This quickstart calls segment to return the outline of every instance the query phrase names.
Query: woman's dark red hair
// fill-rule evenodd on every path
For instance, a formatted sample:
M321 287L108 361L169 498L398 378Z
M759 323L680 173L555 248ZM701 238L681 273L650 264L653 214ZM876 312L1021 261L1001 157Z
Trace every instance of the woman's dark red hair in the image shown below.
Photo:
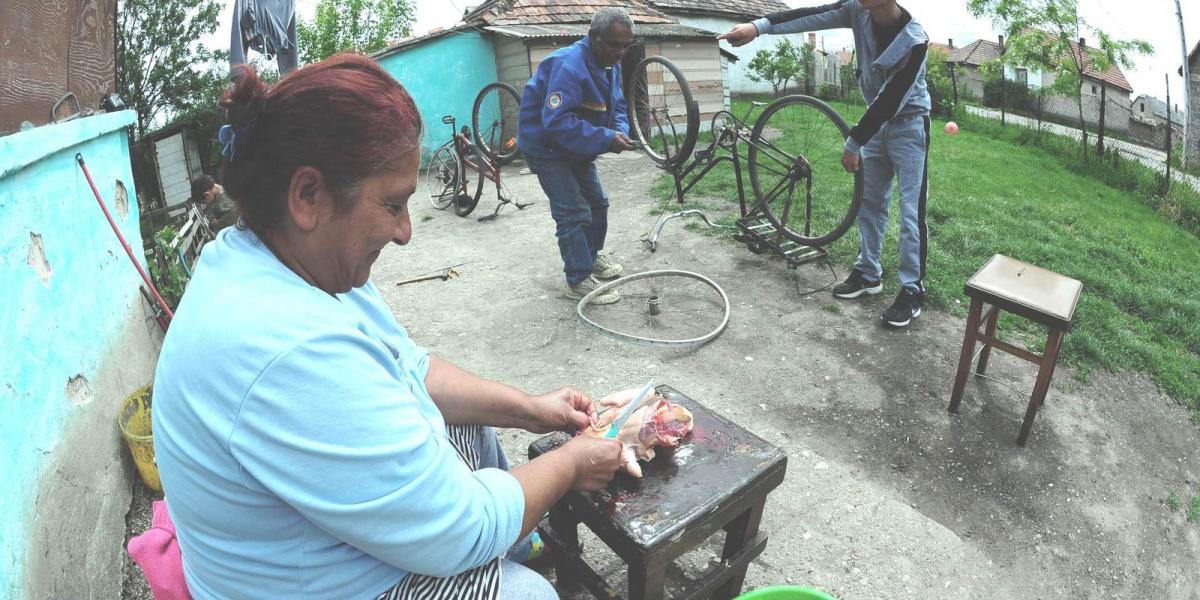
M253 69L247 66L221 100L236 133L231 156L226 156L222 179L227 192L240 206L245 223L253 230L263 231L279 223L285 214L288 190L293 172L301 166L313 166L322 173L344 206L351 204L358 184L366 177L395 168L401 156L419 147L422 124L417 108L405 89L375 62L360 54L342 53L295 71L268 88Z

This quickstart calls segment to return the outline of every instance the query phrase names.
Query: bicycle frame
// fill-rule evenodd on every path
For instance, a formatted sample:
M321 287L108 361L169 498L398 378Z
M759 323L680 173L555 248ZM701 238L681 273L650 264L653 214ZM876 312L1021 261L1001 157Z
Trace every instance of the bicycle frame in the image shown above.
M734 236L735 240L746 243L751 252L759 253L770 250L786 260L790 268L828 256L828 252L822 247L805 246L784 238L763 215L764 207L785 190L792 191L797 180L805 177L805 173L790 168L781 182L752 205L747 205L742 174L742 156L738 146L743 142L764 153L773 152L787 156L785 152L769 142L753 140L747 123L755 109L768 104L753 101L744 118L740 119L730 111L723 110L716 113L710 122L715 123L723 114L729 122L719 131L711 131L713 138L707 147L696 151L688 160L665 168L672 174L677 202L684 205L684 196L720 164L730 163L734 170L740 217L734 225L741 232ZM714 224L699 210L690 209L660 216L647 240L652 252L656 251L657 239L666 223L674 217L699 216L711 227L730 228ZM805 211L811 211L811 176L808 177ZM782 216L785 223L791 207L790 200ZM667 125L674 131L674 124L667 114Z

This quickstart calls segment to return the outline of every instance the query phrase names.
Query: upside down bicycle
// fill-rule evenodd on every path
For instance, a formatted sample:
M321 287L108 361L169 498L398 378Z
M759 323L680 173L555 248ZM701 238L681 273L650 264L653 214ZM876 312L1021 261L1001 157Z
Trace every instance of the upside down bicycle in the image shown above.
M478 221L488 221L496 218L503 207L510 204L521 209L533 204L517 202L502 178L501 167L515 160L519 152L516 142L517 113L519 109L519 97L514 87L502 82L496 82L484 87L475 99L472 112L472 128L467 125L458 130L454 116L444 116L442 122L451 128L451 138L433 153L426 172L426 183L432 205L440 211L450 207L460 216L468 216L477 206L487 181L495 183L498 203L493 213L480 217Z
M756 253L773 251L793 267L828 254L823 248L843 236L853 223L862 200L863 182L861 172L847 173L841 165L841 150L850 130L844 119L823 101L805 96L787 96L769 104L752 101L744 119L725 109L714 111L708 121L708 145L694 152L701 133L701 112L682 72L664 56L644 58L633 70L628 93L632 133L650 159L673 176L677 201L682 204L686 193L718 165L729 162L733 167L740 210L735 238ZM661 347L689 348L707 343L720 334L730 321L729 298L712 279L688 271L669 270L645 272L604 284L580 300L576 314L588 326L611 337ZM653 252L663 225L671 218L696 215L715 227L700 211L691 209L660 217L647 241ZM749 147L745 159L755 201L747 202L742 177L742 145ZM622 300L617 304L601 305L592 301L605 293L618 290ZM747 122L755 109L766 107L752 126Z

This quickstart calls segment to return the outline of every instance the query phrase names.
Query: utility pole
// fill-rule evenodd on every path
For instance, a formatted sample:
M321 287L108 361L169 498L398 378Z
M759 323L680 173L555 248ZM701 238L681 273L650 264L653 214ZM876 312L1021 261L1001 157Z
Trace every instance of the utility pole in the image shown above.
M1189 57L1180 0L1175 0L1181 38L1182 58L1182 71L1184 86L1184 105L1189 114L1184 120L1184 134L1183 153L1181 157L1181 163L1186 168L1188 163L1189 123L1193 117L1190 113L1192 107L1190 93ZM1171 117L1170 104L1168 104L1167 117Z

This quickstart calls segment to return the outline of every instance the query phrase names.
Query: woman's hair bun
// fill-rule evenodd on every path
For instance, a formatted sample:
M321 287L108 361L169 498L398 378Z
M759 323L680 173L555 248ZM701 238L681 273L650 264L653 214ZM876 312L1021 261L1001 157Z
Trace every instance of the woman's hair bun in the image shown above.
M260 78L253 66L249 65L237 65L231 71L231 78L234 82L223 95L219 105L226 109L227 117L232 125L243 125L252 121L260 112L265 99L268 88L266 83Z

